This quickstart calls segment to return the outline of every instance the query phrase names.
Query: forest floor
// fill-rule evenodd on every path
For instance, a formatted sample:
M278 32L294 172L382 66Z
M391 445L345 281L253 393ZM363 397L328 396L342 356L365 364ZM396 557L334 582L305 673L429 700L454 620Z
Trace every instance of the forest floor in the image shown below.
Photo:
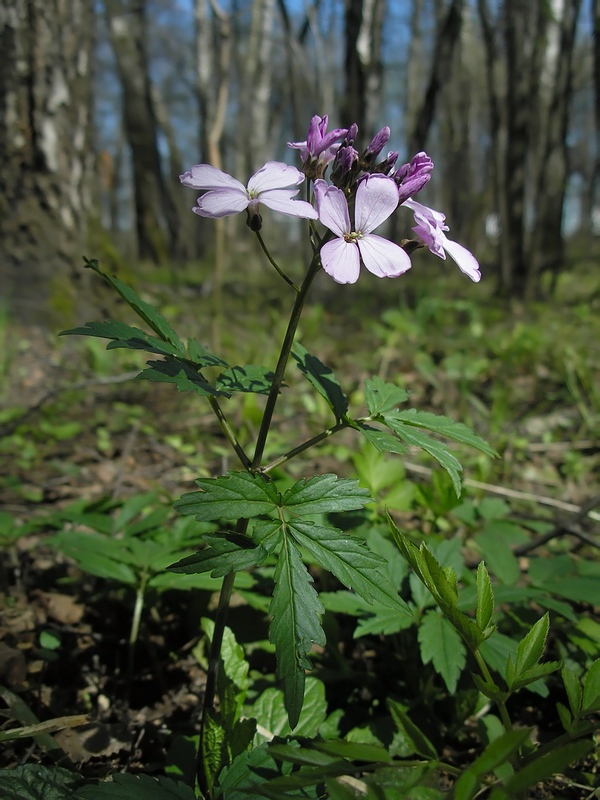
M126 499L144 494L167 506L199 476L216 475L238 466L225 449L219 428L203 400L168 386L130 380L143 364L142 354L104 351L105 342L30 330L4 332L5 352L0 393L0 692L5 728L74 716L86 722L2 744L0 769L34 761L72 767L88 777L101 777L116 771L175 774L182 748L192 748L205 679L198 621L215 607L213 592L169 590L147 598L141 630L134 647L129 642L133 593L129 586L89 574L48 541L55 532L70 526L69 509L119 508ZM538 516L555 526L558 551L598 559L598 510L600 490L600 320L598 296L590 307L585 294L528 307L516 304L509 311L488 296L480 303L472 286L460 297L453 281L451 298L441 285L432 299L423 288L384 311L382 296L368 283L354 309L325 289L302 325L301 340L355 392L366 375L373 373L411 388L411 405L468 422L502 454L494 463L471 456L465 460L468 497L494 497L508 504L512 518ZM277 321L280 295L242 298L232 286L219 336L225 350L241 349L241 359L272 363L282 325ZM300 435L315 435L323 412L300 381L290 375L288 392L294 399L286 407L271 446L273 454ZM598 761L592 756L584 765L532 791L530 798L593 798L588 775L597 774ZM378 671L368 639L352 639L353 623L342 619L339 647L357 675ZM345 436L293 470L333 471L341 455L345 475L356 475L351 437ZM256 434L262 400L250 396L232 412L232 422L246 443ZM210 294L181 306L163 285L154 291L189 331L199 310L210 309ZM250 629L246 643L268 638L265 618L241 603L231 611L234 630ZM519 706L517 724L535 725L544 739L551 703L538 697ZM432 462L413 456L406 459L406 478L416 486L430 486ZM405 526L436 526L431 516L410 502L393 513ZM444 759L461 766L473 744L463 737L448 746ZM272 656L259 649L251 652L254 673L272 673ZM344 707L348 684L333 686L330 705ZM199 340L215 338L214 322L203 316ZM593 619L600 609L579 601L575 608ZM366 688L362 700L367 707L373 699ZM119 318L135 324L119 306Z

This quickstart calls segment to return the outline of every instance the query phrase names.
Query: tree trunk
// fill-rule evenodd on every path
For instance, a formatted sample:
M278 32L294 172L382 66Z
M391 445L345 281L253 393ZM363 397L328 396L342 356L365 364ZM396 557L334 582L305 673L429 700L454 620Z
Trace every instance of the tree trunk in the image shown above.
M425 149L428 134L434 119L437 100L441 89L451 74L455 46L459 38L461 30L464 0L452 0L447 13L440 22L437 29L433 55L433 61L428 84L423 101L416 119L410 138L409 152L411 155Z
M378 110L381 99L381 85L382 71L381 54L382 28L385 11L385 0L346 0L345 27L345 57L346 91L341 113L342 124L347 125L358 123L365 145L376 132Z
M93 4L72 0L4 0L0 13L0 283L13 317L24 324L49 322L59 316L73 317L76 296L70 277L77 279L83 274L79 266L84 245L87 217L90 206L90 178L93 161L90 143L91 96L90 85L93 27Z
M173 191L169 182L164 178L158 146L157 121L153 102L146 47L147 36L145 14L146 0L104 0L112 43L122 88L122 103L124 130L130 148L132 165L137 245L139 258L159 263L165 261L169 252L178 256L180 251L180 227L176 204L173 199Z

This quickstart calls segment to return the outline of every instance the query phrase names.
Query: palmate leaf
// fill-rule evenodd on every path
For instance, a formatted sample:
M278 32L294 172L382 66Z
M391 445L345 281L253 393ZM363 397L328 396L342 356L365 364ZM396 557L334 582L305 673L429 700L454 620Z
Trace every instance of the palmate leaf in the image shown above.
M172 383L177 386L178 391L192 391L204 396L220 396L231 397L229 393L212 387L193 366L184 360L173 357L167 357L162 361L147 361L149 368L138 374L134 380L149 380L155 382L163 382Z
M320 623L320 616L324 611L312 584L312 580L297 548L290 537L285 536L283 542L274 576L275 586L269 611L271 618L269 637L275 647L277 659L277 675L282 684L289 721L292 730L297 725L303 705L305 678L305 670L311 667L307 655L313 643L324 646L326 638Z
M419 626L418 637L422 659L425 664L432 662L435 669L442 677L450 693L454 695L459 677L466 663L466 651L460 636L454 627L443 615L436 611L428 611L424 616Z
M267 394L270 390L274 374L265 367L248 365L246 366L237 366L229 368L219 375L215 383L216 388L225 392L241 392Z
M373 501L368 490L360 487L356 479L340 479L334 474L316 475L309 479L301 479L283 494L281 506L301 516L316 514L358 510Z
M221 519L251 518L275 511L279 505L280 496L272 483L258 475L254 475L240 470L239 472L229 472L224 476L197 479L196 483L202 490L183 494L173 505L180 515L195 515L197 520L206 521Z
M164 355L181 355L178 348L137 328L118 321L108 319L100 322L88 322L83 326L63 331L58 335L84 335L112 340L107 344L107 349L124 348L139 350Z
M408 399L408 392L400 387L393 384L387 383L378 377L373 377L365 380L365 401L370 414L376 416L391 411Z
M405 603L400 598L396 587L391 584L386 571L386 563L383 558L370 551L365 542L355 537L346 534L334 527L327 527L297 520L288 524L288 530L300 546L306 549L319 565L331 572L338 580L368 602L376 601L401 613L412 615Z
M341 421L345 416L348 410L348 400L332 370L321 362L318 358L308 353L302 345L297 342L292 347L292 356L296 361L299 369L318 392L328 403L334 414L337 421Z
M86 267L91 269L103 278L121 297L149 326L163 341L168 342L175 348L180 355L185 356L185 350L182 342L161 314L148 303L142 300L132 289L117 278L112 277L101 271L97 260L84 259Z

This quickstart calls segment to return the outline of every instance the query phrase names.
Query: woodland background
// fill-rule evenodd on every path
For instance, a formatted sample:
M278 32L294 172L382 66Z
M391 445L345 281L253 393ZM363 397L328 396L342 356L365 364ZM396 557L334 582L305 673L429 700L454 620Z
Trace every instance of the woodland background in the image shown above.
M540 292L540 273L556 275L567 266L565 244L575 241L578 254L587 253L600 228L600 1L594 0L207 0L2 0L0 7L0 282L2 298L15 320L28 324L81 315L81 254L87 252L117 270L122 262L170 264L174 281L180 265L213 255L213 225L190 214L194 196L179 185L178 175L194 163L209 162L244 180L268 159L298 160L285 142L304 139L312 114L329 114L332 125L358 122L363 145L385 123L393 129L389 148L400 150L400 163L425 148L437 166L424 202L446 212L453 237L480 255L487 277L494 273L504 294L532 299ZM283 226L281 237L293 236L293 229ZM400 239L408 232L391 230Z

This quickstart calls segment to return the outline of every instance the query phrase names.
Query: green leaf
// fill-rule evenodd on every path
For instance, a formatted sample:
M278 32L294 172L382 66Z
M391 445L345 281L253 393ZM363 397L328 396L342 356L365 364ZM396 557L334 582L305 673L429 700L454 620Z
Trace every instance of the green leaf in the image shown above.
M450 693L454 695L459 677L466 663L466 654L465 647L459 634L451 623L437 611L428 611L423 617L418 629L418 640L420 645L421 657L425 664L432 662L435 669L442 677Z
M269 688L264 691L250 708L248 713L257 720L258 726L263 733L258 733L258 738L263 736L271 738L275 736L282 737L289 736L293 733L288 720L283 692L276 688ZM294 729L294 736L304 736L313 737L318 729L325 720L327 715L327 704L324 685L321 680L308 676L305 681L304 700L299 720Z
M315 475L309 479L301 479L285 492L281 502L281 506L302 516L325 513L340 512L359 509L372 502L369 491L359 486L357 480L339 478L334 474Z
M101 534L91 532L85 533L70 531L62 531L49 538L49 543L66 555L76 561L84 571L101 578L111 579L133 586L137 584L138 580L135 572L129 564L133 560L131 552L121 541L114 540Z
M62 768L44 766L37 764L28 764L10 769L0 770L0 788L2 800L73 800L75 790L83 782L81 776Z
M396 412L392 415L386 415L386 420L391 417L396 421L428 430L453 440L470 446L491 457L497 457L498 453L484 440L473 432L466 425L454 421L448 417L414 409L409 409L401 412Z
M122 298L149 326L163 341L168 342L176 348L179 354L184 355L185 351L180 339L160 313L148 303L142 300L132 289L117 278L111 277L100 270L97 260L89 260L84 258L85 266L90 268L105 279L105 280Z
M277 658L277 675L282 683L290 726L293 730L298 722L302 708L304 695L305 670L312 668L307 656L313 643L324 646L326 639L320 623L320 616L324 610L312 585L312 579L302 561L300 553L290 537L284 537L274 576L275 586L269 612L272 619L269 631L269 639L275 646Z
M251 518L275 511L279 503L279 495L272 483L267 481L263 477L245 472L230 472L226 475L215 478L198 478L195 483L203 490L183 494L181 498L174 503L174 507L180 515L195 515L197 520L205 520Z
M413 752L428 759L434 760L438 760L439 756L436 749L429 739L411 719L401 706L396 702L392 700L388 700L388 706L390 710L392 718L396 727L405 737Z
M161 361L148 361L149 369L143 370L134 380L149 380L153 382L163 382L172 383L177 386L178 391L192 391L203 396L222 396L229 397L230 394L212 387L195 368L185 361L170 356Z
M559 773L575 762L583 758L594 749L594 741L585 741L572 742L536 758L505 781L504 789L513 797L542 781Z
M485 776L503 764L507 763L512 754L516 752L525 742L530 737L531 729L522 729L522 730L506 732L489 744L482 753L460 776L454 787L454 800L471 800L475 795Z
M600 658L591 665L584 678L584 686L582 704L582 713L587 714L600 711Z
M380 378L376 376L365 380L365 401L370 415L376 416L395 409L399 405L405 402L408 398L408 392L405 390L391 383L387 383Z
M476 538L477 546L485 558L486 562L494 575L503 583L507 585L512 585L516 584L520 577L520 569L519 564L508 543L505 538L492 531L483 530Z
M547 613L535 623L529 632L519 644L517 648L515 663L515 668L517 677L528 670L537 665L544 652L545 644L549 628L549 615Z
M172 573L195 574L210 572L213 578L222 577L232 571L239 571L251 568L263 563L269 555L269 551L264 547L255 545L249 537L234 533L224 533L205 534L202 539L210 546L205 549L182 559L166 568Z
M180 349L139 329L115 320L107 320L100 322L88 322L82 327L62 331L59 335L84 335L113 340L107 345L107 349L124 348L136 350L141 350L162 355L181 355Z
M318 358L308 353L302 345L297 342L292 346L292 356L296 361L299 369L318 392L327 402L332 410L337 421L341 421L345 416L348 410L348 400L332 370L321 362Z
M264 394L268 394L270 390L274 376L273 372L264 367L249 365L245 366L235 366L228 369L219 375L214 384L218 390L229 393L240 392Z
M82 800L195 800L195 795L192 789L182 782L176 782L169 778L163 777L155 778L145 775L120 774L116 772L109 781L93 786L85 786L78 790L73 799Z
M265 782L291 770L291 765L278 763L268 751L266 744L262 744L249 751L241 753L234 761L230 767L224 769L219 778L217 791L215 796L220 800L249 800Z
M356 423L356 427L367 441L371 443L379 452L388 452L398 454L407 454L408 448L403 445L396 436L380 429L361 423Z
M491 582L484 561L479 563L477 571L477 594L476 623L483 634L485 635L491 625L494 609L494 597ZM487 635L491 635L491 630Z
M509 684L510 689L514 692L537 681L560 668L561 662L556 661L552 662L546 662L537 665L521 673L517 678L512 680Z
M396 418L397 414L387 414L382 417L382 421L401 439L407 444L424 450L432 456L447 472L450 477L457 497L461 494L461 478L462 466L446 445L432 438L423 432Z
M561 675L566 690L570 708L573 717L577 718L580 713L582 705L582 687L575 673L566 666L562 666Z
M209 709L203 721L202 734L202 766L209 789L214 785L223 767L227 765L226 747L229 730L227 730L221 714L213 709Z
M377 763L389 763L393 760L390 754L385 748L379 746L366 743L350 741L343 739L322 740L314 740L310 742L311 747L325 754L335 757L339 757L355 761L359 761Z
M201 367L214 366L229 367L228 363L219 357L209 352L199 343L195 339L191 338L188 341L188 351L189 359L195 364Z
M367 602L377 601L385 606L393 608L400 613L412 615L405 603L399 598L397 588L392 585L388 577L384 559L370 551L364 540L346 534L334 527L326 527L302 521L293 521L288 524L289 531L299 545L307 550L319 565L326 569L348 588L353 590Z

